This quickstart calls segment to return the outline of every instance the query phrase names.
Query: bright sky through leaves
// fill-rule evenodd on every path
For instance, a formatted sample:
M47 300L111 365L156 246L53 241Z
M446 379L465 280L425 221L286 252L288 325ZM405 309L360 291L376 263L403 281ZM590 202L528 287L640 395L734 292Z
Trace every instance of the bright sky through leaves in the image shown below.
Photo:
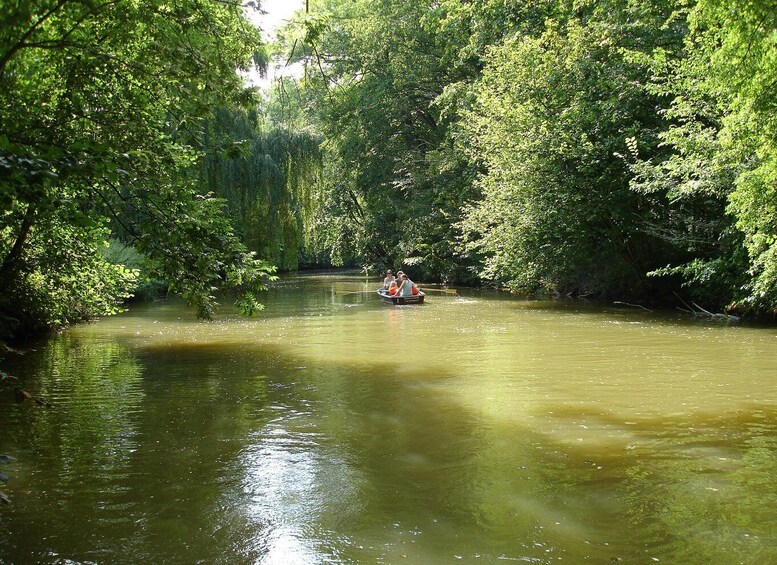
M304 9L305 4L304 0L261 0L262 12L251 11L248 15L249 19L261 29L264 41L271 42L275 40L276 30L287 22L296 11ZM294 66L284 69L277 68L278 63L282 66L284 62L272 62L265 78L258 77L258 73L253 72L249 74L249 81L264 88L268 88L274 78L280 73L284 75L291 75L295 73Z

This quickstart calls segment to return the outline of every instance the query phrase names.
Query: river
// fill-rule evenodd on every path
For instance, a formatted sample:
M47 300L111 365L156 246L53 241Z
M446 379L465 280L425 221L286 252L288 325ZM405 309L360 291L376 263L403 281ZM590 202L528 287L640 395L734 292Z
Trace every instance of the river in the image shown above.
M197 322L191 311L175 301L136 306L119 316L73 327L4 362L3 368L21 379L26 389L52 406L15 402L7 389L0 400L0 452L16 458L0 468L12 478L3 489L13 502L0 508L0 563L419 563L577 563L777 564L777 329L696 320L683 313L656 313L575 302L526 301L493 292L429 293L426 305L397 307L382 304L372 291L378 283L334 273L283 278L263 297L267 310L249 320L225 307L212 323Z

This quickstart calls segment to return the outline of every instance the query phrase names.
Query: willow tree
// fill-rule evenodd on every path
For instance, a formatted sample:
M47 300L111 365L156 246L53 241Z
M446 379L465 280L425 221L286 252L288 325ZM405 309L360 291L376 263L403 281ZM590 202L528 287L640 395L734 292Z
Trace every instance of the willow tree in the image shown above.
M152 261L158 274L196 305L200 314L209 315L215 303L210 288L227 276L241 286L258 288L266 265L250 257L221 217L222 205L203 192L191 170L200 156L193 144L204 118L214 106L239 101L246 96L237 69L247 69L260 45L259 32L243 18L242 7L234 2L187 0L172 3L155 0L104 1L36 0L0 3L0 223L0 283L4 289L0 311L9 325L46 327L110 311L131 289L133 274L104 262L99 251L109 230L119 230Z
M293 131L271 125L265 129L255 112L219 109L205 129L203 174L208 188L226 200L231 217L246 246L282 269L295 270L304 258L312 254L314 232L312 225L315 209L315 196L322 165L318 138L304 131Z

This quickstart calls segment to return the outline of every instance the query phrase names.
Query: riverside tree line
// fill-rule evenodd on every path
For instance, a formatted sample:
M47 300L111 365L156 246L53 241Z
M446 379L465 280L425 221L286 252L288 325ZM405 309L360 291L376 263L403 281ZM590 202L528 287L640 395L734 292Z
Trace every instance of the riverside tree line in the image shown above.
M715 311L773 317L777 301L777 14L768 1L676 0L312 0L270 46L244 16L257 5L221 0L13 0L0 7L0 323L6 335L51 327L115 311L127 296L157 286L185 296L204 317L213 312L217 287L234 288L246 313L261 308L257 295L275 269L351 264L406 266L419 279L491 284L526 294L562 293L672 305L679 297ZM279 80L266 95L244 85L243 72L266 62L275 50L284 64L301 64L301 76Z

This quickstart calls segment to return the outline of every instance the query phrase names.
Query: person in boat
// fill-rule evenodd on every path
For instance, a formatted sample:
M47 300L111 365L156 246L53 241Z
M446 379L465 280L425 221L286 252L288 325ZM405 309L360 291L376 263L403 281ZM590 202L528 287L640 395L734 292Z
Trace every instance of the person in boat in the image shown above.
M395 295L398 289L397 281L396 280L392 280L388 287L388 291L389 295Z
M396 283L396 279L393 274L391 269L390 271L390 269L386 271L386 276L384 280L384 289L388 289L390 286L392 282Z
M399 295L398 294L398 290L400 285L402 281L402 277L405 273L401 270L397 271L395 283L396 285L392 293L391 288L390 286L389 290L389 293L393 296Z
M420 292L416 284L408 278L406 274L402 273L400 276L401 280L397 290L396 295L406 297L416 295Z

